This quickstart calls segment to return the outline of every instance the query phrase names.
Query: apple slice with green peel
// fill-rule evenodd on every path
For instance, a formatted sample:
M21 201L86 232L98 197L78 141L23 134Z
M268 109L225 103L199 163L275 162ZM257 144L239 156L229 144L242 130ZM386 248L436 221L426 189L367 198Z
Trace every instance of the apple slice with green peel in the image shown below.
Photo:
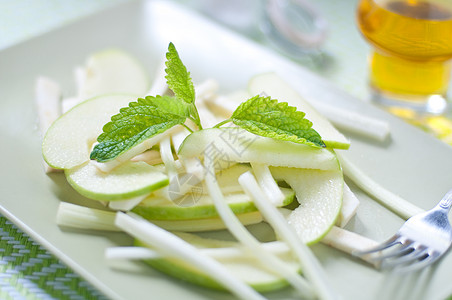
M191 219L171 220L147 220L152 223L166 230L171 231L196 232L204 232L222 230L228 229L227 228L223 220L219 217L214 217L212 218ZM247 212L249 213L238 214L237 217L242 224L246 226L261 223L264 219L259 211Z
M144 162L135 162L129 161L119 166L110 172L106 173L101 172L95 165L90 162L80 166L65 171L66 178L72 187L82 195L91 199L103 201L111 201L128 199L148 194L164 186L168 185L169 181L167 176L152 166Z
M119 49L108 49L93 54L88 58L84 72L85 77L82 80L79 92L79 97L83 100L99 95L109 93L129 93L144 96L149 89L150 85L149 77L142 65L133 57L129 54Z
M218 214L210 196L208 195L200 195L189 193L182 198L178 199L174 202L162 197L155 197L151 196L146 198L138 205L131 210L133 212L149 220L177 220L198 219L218 217ZM232 193L225 196L225 200L235 214L242 214L255 211L257 210L251 198L244 193ZM282 206L288 205L294 200L295 194L293 190L285 188L281 188L285 197ZM193 203L189 206L187 203Z
M340 169L326 171L291 168L271 167L271 172L275 179L284 181L296 192L296 198L300 205L292 211L288 211L287 220L295 229L301 240L307 244L313 244L321 240L335 224L341 211L344 185L343 175Z
M211 248L237 248L237 251L242 251L243 255L233 258L217 258L224 266L238 278L260 292L269 292L281 289L289 285L286 280L265 268L250 252L247 255L240 243L235 242L204 238L191 234L182 234L178 233L177 235L194 246L200 249ZM144 261L154 268L173 277L195 284L215 289L223 290L223 286L211 278L185 262L174 258L157 258ZM299 272L299 266L297 262L292 256L282 253L277 255L289 267ZM145 244L139 241L135 241L136 246L148 247Z
M275 166L329 170L335 170L339 168L339 162L336 156L330 149L313 147L309 145L273 139L256 135L237 127L225 127L221 128L212 128L192 133L183 142L178 151L179 157L186 158L212 155L215 163L228 163L245 162L258 163Z
M74 107L55 121L45 134L42 145L43 156L48 165L57 169L70 169L87 162L90 158L90 154L92 146L96 141L98 136L102 133L102 127L110 120L112 116L118 113L120 108L127 106L131 102L136 100L137 96L127 94L112 94L94 97Z
M313 123L312 128L316 130L320 135L327 147L341 149L348 149L350 145L350 141L341 133L325 118L321 115L307 102L287 83L274 73L265 73L257 75L250 79L248 86L248 90L252 96L253 95L264 93L274 99L276 99L281 102L286 102L290 105L305 113L305 118L309 120Z
M218 213L208 192L207 187L194 180L195 185L190 186L189 192L180 197L180 195L175 195L174 199L170 199L154 194L147 197L138 205L131 210L149 220L178 220L201 219L218 217ZM252 170L249 165L237 164L227 169L223 170L217 174L217 179L222 191L225 195L225 200L235 214L242 214L255 211L257 210L251 198L243 192L243 189L238 182L239 176L248 171ZM280 206L288 205L294 200L295 194L292 189L282 188L284 199ZM171 183L168 189L171 198L172 193L176 194L182 188ZM184 182L180 181L180 185L190 184L190 178Z

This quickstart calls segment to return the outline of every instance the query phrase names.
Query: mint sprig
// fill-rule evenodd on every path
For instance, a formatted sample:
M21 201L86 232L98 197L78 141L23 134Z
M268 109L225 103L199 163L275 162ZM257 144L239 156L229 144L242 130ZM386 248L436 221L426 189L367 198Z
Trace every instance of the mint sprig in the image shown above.
M182 125L190 129L185 124L187 118L191 120L202 130L200 119L195 103L195 91L190 74L182 62L174 45L170 42L166 56L166 77L168 86L173 92L175 96L148 96L129 103L128 107L122 108L103 128L103 132L98 138L98 143L91 153L90 158L102 162L111 160L146 140L166 131L176 125ZM231 122L254 134L267 137L320 147L325 147L320 136L312 127L312 123L303 117L306 115L285 103L273 100L269 97L255 96L241 104L234 112L231 118L216 125L218 127L226 123Z
M166 131L176 125L183 124L189 115L189 106L175 98L167 96L148 96L145 98L140 98L135 102L131 102L128 107L122 108L118 114L113 116L110 122L103 126L103 132L97 139L99 143L94 148L90 155L90 159L95 159L100 162L105 162L111 160L144 141L150 138Z
M305 118L305 112L297 111L296 107L289 106L287 102L279 102L268 97L264 97L257 95L240 104L233 113L230 119L224 121L215 126L218 127L230 121L244 129L254 134L275 139L289 141L302 144L307 144L318 147L326 147L320 136L312 127L312 123Z
M167 61L165 63L166 67L165 71L167 75L164 77L167 79L167 83L168 87L172 90L176 97L182 100L191 105L191 110L190 119L197 125L200 130L202 127L197 109L195 103L195 91L193 83L190 74L180 58L180 57L173 43L170 43L168 47L168 52L166 53L166 57Z
M168 52L166 53L166 57L167 61L165 63L166 67L165 72L168 74L164 77L167 79L167 84L169 88L173 91L176 96L184 101L189 104L194 103L195 99L195 93L194 86L191 79L190 74L185 66L182 62L176 49L173 43L170 43L168 47Z

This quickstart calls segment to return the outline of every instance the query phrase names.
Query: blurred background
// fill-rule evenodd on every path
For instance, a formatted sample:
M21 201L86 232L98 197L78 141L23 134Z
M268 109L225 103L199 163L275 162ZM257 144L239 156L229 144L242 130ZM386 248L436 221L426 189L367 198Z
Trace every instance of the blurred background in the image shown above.
M309 1L305 0L289 1L249 0L173 0L193 9L210 18L250 38L268 46L281 54L290 58L296 63L304 66L325 78L337 86L363 101L370 101L370 92L368 86L368 56L371 49L359 32L356 23L356 11L358 0L345 0L341 1L327 0ZM0 5L0 50L31 38L35 38L55 28L80 20L85 16L94 14L110 7L136 0L61 0L1 0ZM450 111L446 116L421 116L405 111L391 111L447 143L452 145L452 124ZM292 27L310 37L314 36L319 38L308 46L299 41L293 35L286 38L277 33L275 23L268 20L272 18L277 20L279 18L287 23L280 26ZM270 16L264 10L265 5L278 5L274 3L284 3L272 9L279 10L284 14ZM312 18L313 14L321 19L322 24ZM302 9L293 3L300 3L308 8Z

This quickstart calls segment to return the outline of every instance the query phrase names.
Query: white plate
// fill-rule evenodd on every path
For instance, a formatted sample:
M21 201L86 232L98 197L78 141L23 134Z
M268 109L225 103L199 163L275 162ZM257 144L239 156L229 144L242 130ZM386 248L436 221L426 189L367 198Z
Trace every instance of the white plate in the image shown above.
M174 42L196 83L211 76L221 83L224 92L244 88L249 78L259 72L276 71L296 87L308 99L331 103L370 115L387 119L392 125L392 139L382 144L367 141L351 135L352 145L347 155L382 185L425 209L432 207L452 185L452 149L424 133L369 105L352 98L311 73L252 42L204 19L194 13L167 2L144 1L128 3L0 52L1 177L1 212L108 296L115 299L192 299L231 299L230 295L180 282L159 273L138 262L110 268L103 259L104 249L109 246L130 244L131 239L123 234L98 234L63 231L53 223L59 201L80 201L81 197L74 193L61 175L45 175L42 168L40 144L32 98L34 82L38 75L50 76L62 84L66 96L74 93L72 67L83 62L90 53L109 47L120 47L138 57L153 74L170 41ZM452 267L452 255L448 255L436 266L419 274L401 277L385 275L340 252L322 245L312 247L327 272L334 289L345 299L443 299L452 293L450 278ZM361 192L355 189L362 202L357 216L347 228L381 241L390 235L402 224L402 220L378 205ZM292 299L294 295L290 288L267 296L272 299Z

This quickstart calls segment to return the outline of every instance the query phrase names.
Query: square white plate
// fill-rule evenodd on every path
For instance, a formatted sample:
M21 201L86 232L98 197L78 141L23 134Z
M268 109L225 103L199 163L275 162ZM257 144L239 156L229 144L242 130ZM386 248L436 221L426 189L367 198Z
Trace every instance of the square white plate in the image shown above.
M74 94L72 71L77 64L81 64L90 53L106 48L119 47L136 56L152 74L162 58L170 41L174 43L196 82L212 77L217 79L225 92L245 88L249 77L261 72L275 71L292 84L309 100L335 104L345 108L388 120L392 128L391 139L383 143L373 142L351 135L352 145L346 155L383 186L425 209L432 207L452 185L452 149L434 138L370 105L354 99L308 71L253 42L244 38L168 1L138 1L122 5L0 52L1 183L0 212L6 216L108 296L114 299L232 299L231 295L183 283L161 274L138 262L127 262L114 268L109 267L102 256L107 246L130 245L131 239L122 233L111 234L63 231L54 223L57 206L60 201L85 201L72 190L61 175L44 175L42 167L40 143L33 103L33 88L37 75L43 75L56 79L62 86L66 96ZM410 276L399 276L383 274L341 252L322 245L312 247L327 272L333 287L343 299L442 299L452 294L450 279L452 267L452 255L448 255L434 267ZM377 204L352 185L362 202L357 216L346 228L380 241L394 233L403 221ZM272 299L291 299L296 297L290 288L266 295Z

